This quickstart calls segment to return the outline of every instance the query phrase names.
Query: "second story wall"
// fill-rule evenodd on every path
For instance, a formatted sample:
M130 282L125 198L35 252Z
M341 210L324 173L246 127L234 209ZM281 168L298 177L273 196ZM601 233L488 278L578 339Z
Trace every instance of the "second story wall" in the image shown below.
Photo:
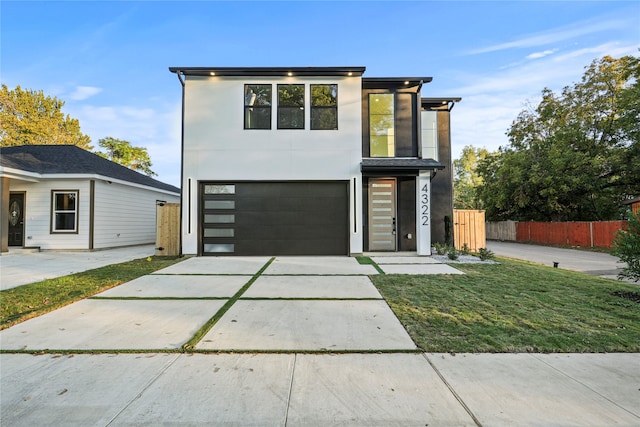
M188 76L185 81L184 104L184 177L199 180L327 180L348 179L359 174L362 135L361 78L336 76L288 77L262 77L248 76L216 77ZM337 129L311 130L311 85L337 85ZM247 97L247 85L271 85L271 112L270 129L248 129L245 114L245 105L253 105ZM302 85L304 89L304 104L300 111L288 111L304 119L303 129L279 129L278 85ZM268 111L263 110L262 121Z

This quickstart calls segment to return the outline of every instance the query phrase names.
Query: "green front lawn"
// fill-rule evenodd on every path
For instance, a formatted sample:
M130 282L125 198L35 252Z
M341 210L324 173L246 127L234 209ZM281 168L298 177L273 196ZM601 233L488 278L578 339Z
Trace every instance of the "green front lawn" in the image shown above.
M439 275L431 276L385 275L373 276L372 280L419 347L429 352L640 352L640 303L611 293L619 291L627 296L640 295L640 287L624 283L583 274L500 258L500 264L454 264L455 268L464 271L466 275Z

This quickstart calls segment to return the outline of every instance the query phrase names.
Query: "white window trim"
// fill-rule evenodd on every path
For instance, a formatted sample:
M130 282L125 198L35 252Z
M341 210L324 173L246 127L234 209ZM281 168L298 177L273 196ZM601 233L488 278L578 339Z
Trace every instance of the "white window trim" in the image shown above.
M79 190L51 190L51 234L78 234L79 212ZM56 210L55 202L57 194L75 194L75 210ZM55 218L57 213L72 213L75 215L74 228L70 230L60 230L56 229L56 223Z

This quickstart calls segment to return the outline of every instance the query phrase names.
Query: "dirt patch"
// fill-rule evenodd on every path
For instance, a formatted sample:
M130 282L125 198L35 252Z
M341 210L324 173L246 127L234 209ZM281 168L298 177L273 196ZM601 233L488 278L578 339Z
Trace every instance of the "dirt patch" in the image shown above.
M635 302L640 304L640 292L624 291L615 291L611 293L612 296L616 296L631 300Z

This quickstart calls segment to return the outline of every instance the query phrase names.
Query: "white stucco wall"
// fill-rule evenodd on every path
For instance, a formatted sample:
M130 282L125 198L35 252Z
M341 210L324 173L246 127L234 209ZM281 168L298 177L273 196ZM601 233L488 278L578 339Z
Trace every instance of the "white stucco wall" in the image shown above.
M360 230L362 214L360 165L361 159L361 77L282 77L278 78L232 77L187 77L185 84L184 122L183 231L183 254L197 254L198 182L207 180L248 181L328 180L348 180L350 184L351 227L350 248L352 253L362 252L362 238ZM273 95L272 116L272 128L268 130L244 130L244 84L272 84ZM305 84L305 130L277 130L277 84ZM310 130L310 84L338 84L338 130ZM358 221L357 230L353 229L355 217Z

